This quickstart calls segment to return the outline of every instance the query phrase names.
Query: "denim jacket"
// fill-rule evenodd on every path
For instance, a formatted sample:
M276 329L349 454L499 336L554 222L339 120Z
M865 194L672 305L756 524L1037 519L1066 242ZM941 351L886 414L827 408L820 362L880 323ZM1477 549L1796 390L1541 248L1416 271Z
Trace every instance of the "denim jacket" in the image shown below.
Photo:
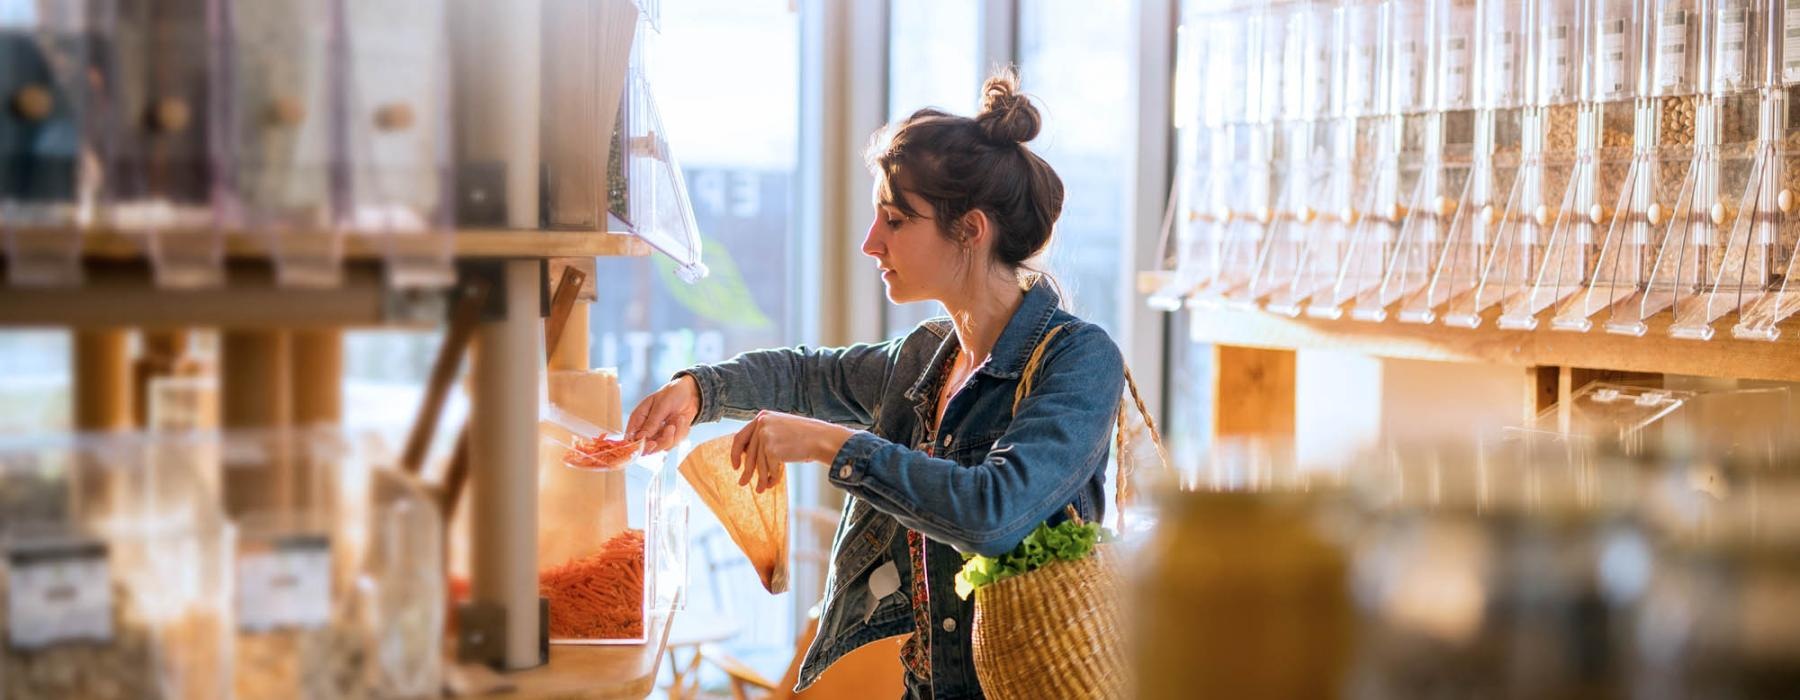
M926 565L931 617L931 698L981 698L973 666L969 635L974 603L956 597L953 578L964 562L959 551L995 555L1009 551L1039 523L1060 521L1068 504L1092 522L1104 517L1104 484L1110 434L1124 382L1122 354L1104 330L1060 309L1057 294L1041 282L1030 288L985 362L946 406L936 445L925 445L940 370L958 346L948 318L928 320L903 337L883 343L836 348L790 348L749 352L721 364L696 366L680 373L695 377L701 400L696 422L752 418L759 409L796 414L862 429L847 441L829 466L829 480L849 494L834 540L818 635L804 658L797 689L809 687L831 663L863 644L915 631L909 592L914 574L904 535L909 528L928 537ZM1013 414L1014 391L1031 353L1051 327L1066 326L1045 350L1032 388ZM871 590L871 579L886 580L880 599Z

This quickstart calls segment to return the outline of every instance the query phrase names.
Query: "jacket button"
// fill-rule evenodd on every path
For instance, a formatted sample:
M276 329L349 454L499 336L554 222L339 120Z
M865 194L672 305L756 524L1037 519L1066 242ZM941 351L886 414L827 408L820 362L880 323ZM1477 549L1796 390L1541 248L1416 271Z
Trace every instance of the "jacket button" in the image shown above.
M956 628L956 620L953 618L945 618L940 625L945 632L954 632Z
M840 479L847 479L850 477L852 470L849 465L845 465L839 468L839 475Z

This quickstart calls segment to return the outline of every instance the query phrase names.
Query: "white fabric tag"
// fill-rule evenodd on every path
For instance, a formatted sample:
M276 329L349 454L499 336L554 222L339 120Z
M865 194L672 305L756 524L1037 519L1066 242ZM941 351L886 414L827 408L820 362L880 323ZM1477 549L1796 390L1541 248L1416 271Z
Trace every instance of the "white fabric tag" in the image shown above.
M868 576L868 588L870 595L868 607L863 620L865 623L869 621L878 607L881 600L897 592L900 588L900 581L895 563L890 560L877 568Z

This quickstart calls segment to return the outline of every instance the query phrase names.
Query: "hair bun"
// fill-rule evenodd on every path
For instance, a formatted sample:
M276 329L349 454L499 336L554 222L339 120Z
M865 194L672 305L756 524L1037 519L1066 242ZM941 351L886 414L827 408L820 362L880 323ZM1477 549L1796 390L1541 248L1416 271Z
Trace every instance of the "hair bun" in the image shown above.
M991 143L1009 145L1026 143L1037 136L1041 128L1040 114L1027 96L1019 92L1017 75L1010 67L984 81L982 102L975 121L984 138Z

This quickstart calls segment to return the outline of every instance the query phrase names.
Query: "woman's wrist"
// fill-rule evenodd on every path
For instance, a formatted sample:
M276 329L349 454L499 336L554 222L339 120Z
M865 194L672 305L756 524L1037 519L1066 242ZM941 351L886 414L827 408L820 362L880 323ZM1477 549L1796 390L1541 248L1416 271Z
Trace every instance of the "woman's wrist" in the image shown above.
M813 461L823 464L831 464L850 437L854 435L856 431L836 424L824 423L816 435L815 457Z

